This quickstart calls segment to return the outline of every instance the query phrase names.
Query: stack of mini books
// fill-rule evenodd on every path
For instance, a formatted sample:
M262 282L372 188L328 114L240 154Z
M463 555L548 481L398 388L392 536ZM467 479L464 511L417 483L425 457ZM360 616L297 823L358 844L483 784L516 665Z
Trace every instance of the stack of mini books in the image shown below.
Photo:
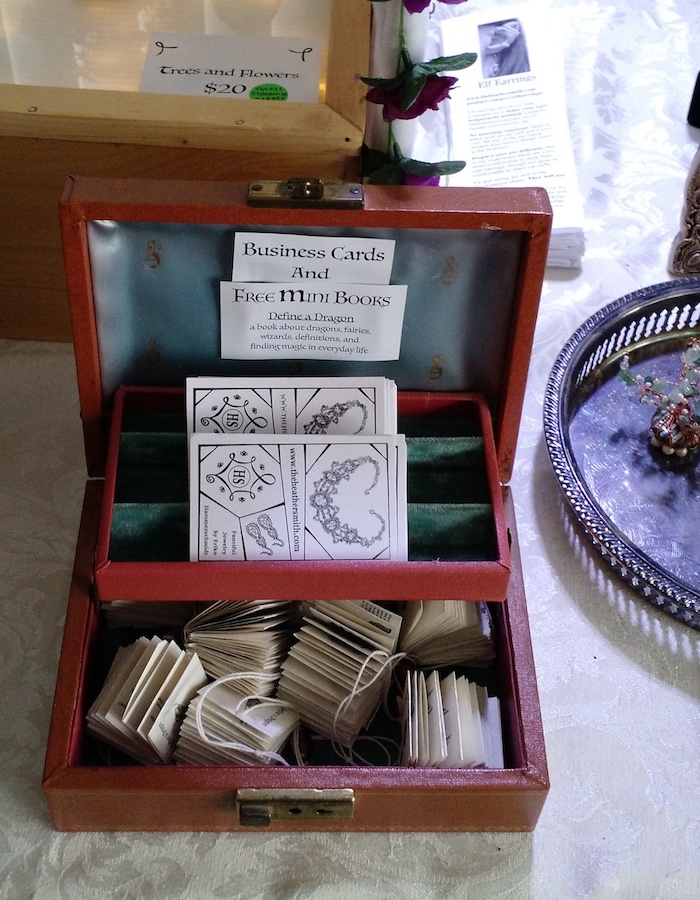
M137 601L111 601L102 605L103 614L108 627L112 629L121 628L129 628L158 631L162 634L181 632L186 623L202 608L202 604L194 602L152 601L145 602Z
M485 603L468 603L451 600L407 601L402 612L402 624L398 648L419 665L436 667L456 665L484 666L495 658L488 610Z
M277 695L298 711L302 723L318 735L329 738L341 746L350 747L387 693L401 622L400 615L368 601L326 601L309 604L301 628L295 635L295 640L283 665Z
M166 763L171 760L184 712L192 698L208 679L197 656L188 654L174 642L155 637L151 638L140 637L137 641L118 650L103 687L87 714L87 728L91 733L143 763L152 765Z
M464 676L458 677L453 670L442 678L437 670L429 672L414 670L407 674L404 697L404 729L403 764L407 766L462 768L475 767L503 768L503 758L499 704L496 698L488 696L486 689L477 685Z
M237 689L236 683L213 682L199 693L189 705L174 753L175 761L179 764L208 765L228 764L241 765L265 765L284 762L279 753L299 724L299 715L285 704L272 698L253 697Z
M275 684L274 677L286 655L289 643L290 604L286 601L249 600L245 601L219 601L209 606L189 621L184 628L185 645L188 651L197 654L207 675L214 679L238 674L235 686L241 694L267 695L273 692Z
M399 659L410 662L403 695L403 763L410 766L502 766L499 701L450 666L483 666L493 659L488 616L482 605L436 601L380 605L367 601L323 601L299 603L301 622L292 638L291 610L296 606L285 601L218 601L201 610L184 626L185 650L172 640L145 636L118 650L102 690L86 715L90 733L142 763L265 765L289 761L281 755L291 735L303 724L312 736L333 742L342 758L355 757L352 747L391 695L392 674Z

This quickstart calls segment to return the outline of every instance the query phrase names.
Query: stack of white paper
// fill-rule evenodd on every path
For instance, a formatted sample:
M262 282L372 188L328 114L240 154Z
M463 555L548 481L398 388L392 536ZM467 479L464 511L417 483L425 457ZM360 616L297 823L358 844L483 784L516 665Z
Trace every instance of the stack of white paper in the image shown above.
M295 434L396 434L397 383L383 377L283 378L190 377L186 379L187 434L200 433L246 434L258 433Z
M495 653L491 632L490 618L485 604L450 600L411 601L405 604L402 615L403 620L399 642L399 649L421 666L478 665L486 665L494 659Z
M368 601L334 601L311 603L306 613L303 626L296 635L287 659L283 664L277 695L298 710L302 722L313 731L346 747L351 746L372 715L386 692L401 622L400 616Z
M209 765L224 764L247 765L265 765L281 761L277 755L299 723L299 718L295 711L274 700L248 696L232 684L218 683L206 688L191 702L181 729L174 756L177 764Z
M448 146L443 150L451 160L465 160L464 170L445 178L446 184L485 187L545 187L554 211L552 236L547 263L555 267L579 267L585 250L583 206L579 189L567 113L564 64L556 12L541 0L505 5L499 0L476 0L458 7L446 7L451 16L442 24L440 35L444 56L472 51L479 55L474 65L457 73L458 81L445 108L447 119L446 129ZM414 147L414 155L431 151L426 147Z
M407 556L406 447L404 435L361 436L356 435L328 437L324 435L262 434L251 436L228 434L193 434L190 439L190 557L192 561L345 559L368 560L405 560Z
M90 732L145 764L169 763L178 736L181 720L190 701L208 679L197 656L188 654L173 641L141 637L134 644L119 648L101 692L87 714L87 727Z
M416 670L407 673L404 697L404 731L403 764L407 766L460 768L482 767L503 768L503 748L500 724L500 710L498 700L488 696L486 690L453 671L441 679L436 669L427 674Z
M190 485L190 557L191 561L342 559L407 559L406 448L404 435L397 435L397 390L395 382L384 378L345 378L249 379L200 377L187 379L186 395Z

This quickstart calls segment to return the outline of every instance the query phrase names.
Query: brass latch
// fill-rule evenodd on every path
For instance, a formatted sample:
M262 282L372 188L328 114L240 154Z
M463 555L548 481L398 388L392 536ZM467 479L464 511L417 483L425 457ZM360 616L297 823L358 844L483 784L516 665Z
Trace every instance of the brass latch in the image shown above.
M311 820L348 820L352 818L354 810L354 789L251 789L236 790L235 801L240 826L267 827L274 821Z
M248 193L249 206L322 208L339 209L362 209L364 201L364 192L361 184L351 183L326 183L316 178L291 178L286 181L259 181L250 183Z

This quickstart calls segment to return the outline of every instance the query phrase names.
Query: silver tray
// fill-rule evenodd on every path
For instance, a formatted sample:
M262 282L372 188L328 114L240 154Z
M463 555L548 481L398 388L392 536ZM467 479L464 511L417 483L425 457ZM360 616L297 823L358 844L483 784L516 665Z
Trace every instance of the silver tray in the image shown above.
M677 378L680 368L680 355L691 337L700 335L700 278L688 278L651 286L622 297L596 313L573 334L554 364L544 399L544 432L550 459L565 496L586 535L610 566L633 588L659 608L700 631L700 450L690 454L684 461L665 457L649 445L649 426L653 409L640 401L636 392L617 377L623 354L630 354L630 372Z

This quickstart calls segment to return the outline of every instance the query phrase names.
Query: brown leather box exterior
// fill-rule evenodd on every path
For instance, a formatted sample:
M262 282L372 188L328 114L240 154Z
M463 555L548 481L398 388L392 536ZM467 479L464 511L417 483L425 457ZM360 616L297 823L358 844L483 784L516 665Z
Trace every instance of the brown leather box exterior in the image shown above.
M56 827L61 830L243 830L262 826L249 811L271 803L283 816L266 822L269 829L387 831L508 831L533 829L548 790L547 768L512 505L506 484L510 477L551 224L551 210L545 193L538 189L492 190L366 187L364 209L250 208L245 185L70 179L62 203L62 226L88 468L93 478L87 488L47 752L44 786ZM410 350L407 368L399 372L400 408L406 415L466 414L479 422L486 449L486 474L493 513L495 552L488 560L351 563L215 563L116 561L110 558L110 534L123 407L181 409L184 374L211 374L201 360L192 368L178 360L150 384L138 359L122 380L119 361L122 350L117 334L117 364L104 358L112 340L95 305L104 305L105 284L95 285L96 262L89 238L93 221L119 233L121 223L148 229L229 228L233 226L381 233L427 235L435 247L467 235L482 260L468 276L476 296L466 301L480 329L471 346L480 361L458 360L451 378L432 373L413 375L413 359L422 360L420 342ZM154 600L232 599L258 596L283 599L414 599L428 597L491 601L497 648L495 675L504 731L505 769L492 770L325 766L261 767L110 766L103 763L85 729L84 715L101 684L103 604L117 599ZM133 328L136 349L169 366L169 344ZM297 804L299 791L317 791L303 800L311 815L284 817L284 805ZM337 817L322 805L343 788L344 812ZM111 328L122 320L123 296L118 295L107 316ZM448 257L445 272L472 265L468 253ZM499 335L498 354L490 352L491 331ZM411 300L415 304L432 303L431 296ZM395 375L378 365L376 374Z

